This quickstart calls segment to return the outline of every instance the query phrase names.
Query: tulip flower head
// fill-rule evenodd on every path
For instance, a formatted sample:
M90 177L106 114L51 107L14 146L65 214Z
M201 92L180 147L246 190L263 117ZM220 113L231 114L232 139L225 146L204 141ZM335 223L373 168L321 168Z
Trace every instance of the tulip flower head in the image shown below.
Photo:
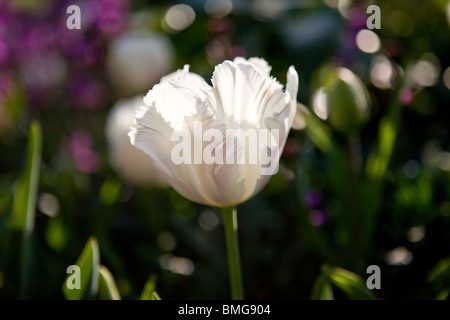
M212 87L199 75L189 72L189 66L163 77L160 82L151 89L144 99L144 104L136 114L135 125L129 134L133 145L142 150L159 163L169 184L183 196L197 203L220 207L234 206L247 200L259 192L265 185L271 176L277 172L279 159L295 116L297 107L298 75L293 65L288 69L286 91L276 79L270 76L271 68L265 60L258 58L246 59L239 57L231 61L226 61L216 66L212 78Z

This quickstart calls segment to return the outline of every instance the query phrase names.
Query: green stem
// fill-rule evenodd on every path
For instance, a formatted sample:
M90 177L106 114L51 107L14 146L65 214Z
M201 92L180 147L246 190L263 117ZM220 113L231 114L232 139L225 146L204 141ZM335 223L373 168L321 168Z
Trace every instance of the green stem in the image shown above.
M230 281L232 300L244 300L243 291L240 258L238 241L237 234L238 225L237 222L237 212L236 208L222 208L223 213L225 230L226 242L228 261L228 265Z
M364 254L362 245L363 241L363 235L361 232L362 228L362 224L360 196L360 187L359 183L361 167L361 154L360 139L358 135L354 135L349 138L349 200L350 208L349 206L351 222L350 223L350 234L351 236L350 243L353 261L352 266L354 271L358 273L363 265Z

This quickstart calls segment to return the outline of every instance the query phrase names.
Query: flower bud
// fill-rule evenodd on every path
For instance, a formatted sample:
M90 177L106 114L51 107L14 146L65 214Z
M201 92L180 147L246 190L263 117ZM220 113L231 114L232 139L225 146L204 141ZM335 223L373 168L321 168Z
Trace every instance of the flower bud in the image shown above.
M327 106L329 113L328 119L331 126L341 133L349 135L356 133L369 119L370 112L369 108L370 100L367 90L361 80L351 71L345 68L338 68L330 70L327 75L325 83L324 90L327 96Z

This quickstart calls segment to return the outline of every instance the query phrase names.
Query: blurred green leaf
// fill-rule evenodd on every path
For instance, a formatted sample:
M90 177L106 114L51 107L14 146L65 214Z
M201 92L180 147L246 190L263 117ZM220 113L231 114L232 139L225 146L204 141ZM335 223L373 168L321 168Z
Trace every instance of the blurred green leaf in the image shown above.
M158 293L155 291L153 291L152 295L150 300L162 300Z
M100 198L102 202L106 205L111 205L118 201L118 199L120 195L121 187L121 183L117 179L111 178L107 178L102 185L102 186L100 190Z
M332 300L334 299L333 294L332 287L329 281L326 276L322 273L318 277L314 285L313 290L311 297L312 300Z
M450 257L448 257L438 262L434 268L433 268L429 274L428 279L431 283L432 282L436 281L441 282L445 279L449 280L450 282Z
M322 268L322 272L331 283L340 289L347 294L350 299L359 300L375 300L376 298L368 288L367 288L363 279L357 275L347 270L337 267L324 264Z
M24 169L18 182L15 190L12 210L7 226L7 231L4 239L3 250L2 268L8 283L7 286L11 286L13 295L20 296L25 299L30 294L31 286L37 281L33 281L35 271L36 245L33 241L32 233L34 226L36 201L38 185L42 145L42 138L41 127L38 121L32 121L30 128Z
M25 109L27 105L27 95L24 86L20 85L20 81L16 81L14 88L9 94L8 98L5 102L4 105L10 118L11 123L17 123L18 118L19 118Z
M367 175L370 179L379 180L383 178L390 160L394 145L397 132L396 123L391 117L382 120L379 129L378 144L375 150L369 157L367 161L366 170Z
M336 255L328 248L322 248L321 252L326 252L327 258L330 258L334 256L333 260L328 259L327 262L339 264L348 264L352 257L350 256L352 252L360 250L355 244L350 236L349 227L357 223L354 219L358 201L355 197L355 190L357 187L351 179L352 172L351 164L349 163L348 156L344 149L334 139L332 135L332 131L328 125L312 113L305 112L306 132L318 149L326 155L329 160L329 165L327 168L327 174L334 194L340 206L336 213L339 219L336 219L336 226L333 233L333 240L334 245L342 249L345 254ZM316 228L311 230L319 245L323 247L328 246L332 247L333 245L327 245L323 240L324 238ZM354 185L353 190L342 186L343 185Z
M436 299L439 300L447 300L450 296L450 289L445 289L441 291L440 291L437 296Z
M151 275L147 281L145 285L141 295L140 300L161 300L161 299L155 290L156 284L156 277L155 275Z
M122 300L119 292L115 281L110 271L104 266L100 264L98 271L99 275L99 279L98 298L102 300Z
M363 207L362 217L363 217L361 234L366 235L362 240L361 247L365 253L370 251L370 244L374 230L376 216L379 210L386 172L391 159L394 147L396 142L398 131L399 120L401 112L401 105L398 98L399 89L393 94L387 115L381 121L379 125L377 140L377 145L367 158L365 169L365 180L362 185L361 196Z
M9 222L8 227L11 230L18 230L23 232L27 235L30 234L34 226L34 220L39 173L42 146L41 127L38 121L33 121L31 124L27 150L26 162L25 167L16 189L12 212Z
M87 242L80 256L74 264L80 268L80 289L72 288L74 289L69 288L68 281L71 275L69 274L66 278L63 285L63 292L65 297L69 300L92 299L95 297L98 291L99 279L98 280L99 274L98 270L99 264L99 250L96 238L91 237Z
M450 256L439 261L436 265L430 272L427 279L433 286L434 290L438 292L436 299L439 300L445 300L449 298L450 292Z
M304 112L305 121L306 125L305 129L307 134L317 147L324 153L328 154L333 153L334 149L334 144L332 139L331 132L330 128L322 121L316 116L310 112Z
M49 219L48 224L45 235L46 241L49 246L56 251L60 251L64 248L67 243L68 239L68 234L67 229L62 218L58 216L59 217L53 217Z

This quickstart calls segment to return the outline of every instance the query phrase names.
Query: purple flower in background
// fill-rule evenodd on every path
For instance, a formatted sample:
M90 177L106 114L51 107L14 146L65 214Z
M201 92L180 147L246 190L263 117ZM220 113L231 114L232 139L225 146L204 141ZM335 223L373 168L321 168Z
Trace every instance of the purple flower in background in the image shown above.
M70 56L72 56L75 68L85 68L94 66L99 64L103 62L104 58L104 49L103 45L99 42L94 40L95 41L85 42L81 41L75 44L70 52Z
M354 7L347 10L347 20L349 25L354 29L359 31L361 29L366 28L367 15L363 9L359 7Z
M108 99L108 93L107 89L104 84L99 81L95 80L83 75L80 75L71 80L70 89L69 91L74 100L72 100L76 107L84 107L90 109L95 109L103 107L107 103Z
M93 144L91 136L87 133L81 130L79 130L69 137L63 142L62 148L62 152L63 156L72 160L76 168L81 171L89 173L92 173L98 170L99 164L99 158L95 151L92 149Z
M5 40L1 38L1 34L0 36L0 68L5 67L7 66L10 55L9 54L9 48Z
M343 35L342 46L336 57L340 65L350 67L356 59L360 52L356 44L356 37L359 31L366 28L366 22L367 16L365 12L362 8L358 7L353 7L348 9L345 15L347 28Z
M283 151L283 156L286 157L293 156L297 154L300 150L300 146L296 140L294 139L288 139L286 142L285 147Z
M127 11L129 6L127 1L121 0L98 0L96 1L90 1L91 8L94 16L94 23L96 27L98 27L101 32L108 36L117 36L120 32L124 30L125 25L124 20L123 13Z
M82 13L81 30L69 30L66 25L67 15L66 10L68 6L74 4L73 1L52 1L46 6L36 6L34 10L23 9L8 2L0 0L0 73L10 71L24 88L32 107L44 109L49 107L60 108L68 105L54 97L70 97L65 101L74 101L75 105L93 109L103 106L108 100L109 91L104 82L104 53L109 41L125 29L126 16L129 8L128 0L115 0L77 1ZM75 80L73 73L75 69L78 73ZM97 75L95 80L90 79L92 74Z
M311 211L309 216L310 222L312 225L317 227L318 226L322 225L329 220L329 215L323 210L314 210L312 211Z
M412 89L408 87L405 87L401 89L399 93L399 100L402 105L407 106L411 105L414 99L414 93Z
M323 201L323 197L321 193L313 190L312 190L308 192L307 192L304 197L304 200L307 205L312 208L318 207Z
M11 89L13 88L13 82L11 78L11 74L5 73L0 73L0 109L3 108L3 103Z

